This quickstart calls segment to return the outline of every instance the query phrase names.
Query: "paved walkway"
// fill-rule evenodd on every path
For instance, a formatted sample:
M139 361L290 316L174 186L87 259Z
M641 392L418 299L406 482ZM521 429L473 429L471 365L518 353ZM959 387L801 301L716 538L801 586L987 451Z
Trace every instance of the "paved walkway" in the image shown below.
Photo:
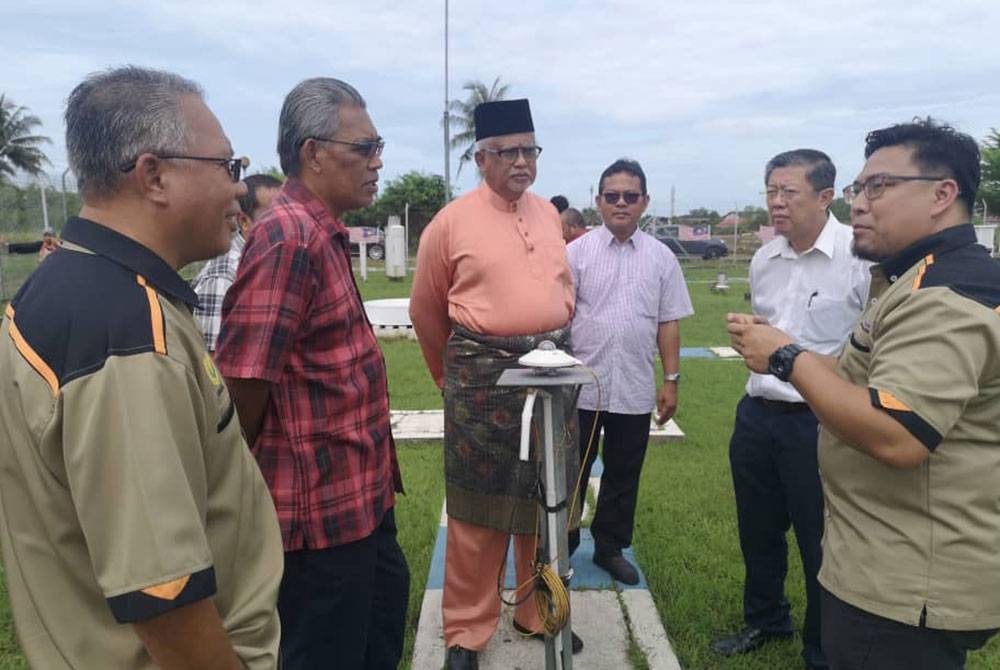
M627 653L633 642L644 655L650 670L681 670L655 606L641 569L630 548L623 553L640 571L640 583L632 588L613 581L607 573L593 564L593 540L588 529L583 529L580 546L570 561L574 571L570 586L573 630L584 640L584 650L573 659L574 670L618 670L632 667ZM445 655L441 616L447 517L442 509L441 520L430 567L412 659L412 670L440 670ZM480 656L481 670L544 670L544 643L521 635L512 629L510 608L505 607L497 633ZM439 410L392 411L393 434L397 440L443 440L443 412ZM681 358L740 359L739 355L730 347L682 348ZM651 425L651 441L682 440L685 434L672 419L663 427ZM377 327L380 336L413 337L411 327ZM589 484L596 494L602 468L598 458ZM512 557L508 557L506 588L513 589L514 571ZM584 518L593 514L585 505Z
M627 654L632 640L645 655L650 670L681 670L658 615L641 569L630 548L623 553L640 570L640 583L633 587L614 582L607 573L592 563L593 540L588 529L582 529L580 546L570 561L575 572L570 585L573 629L584 639L584 650L574 658L574 670L617 670L632 667ZM412 670L438 670L442 667L445 651L441 615L447 516L443 508L423 600L412 662ZM481 670L541 670L545 667L543 642L519 635L511 626L511 609L505 607L497 634L480 657ZM393 433L397 440L443 439L443 411L392 411ZM652 440L682 440L683 433L674 421L661 428L654 425ZM590 486L596 499L602 466L599 458L592 471ZM514 589L513 558L509 555L505 587ZM584 518L590 519L592 512L585 503Z

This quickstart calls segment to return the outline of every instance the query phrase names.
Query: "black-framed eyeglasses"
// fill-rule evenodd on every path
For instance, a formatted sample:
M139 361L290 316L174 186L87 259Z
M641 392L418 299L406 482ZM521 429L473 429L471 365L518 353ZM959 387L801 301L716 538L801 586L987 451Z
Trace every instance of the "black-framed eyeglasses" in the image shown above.
M899 175L883 174L877 174L869 177L860 183L856 181L844 188L843 197L847 204L852 204L859 194L863 192L869 201L877 199L884 194L885 189L903 182L912 181L938 181L950 178L943 176Z
M626 205L632 205L637 203L641 199L642 194L638 192L626 191L627 192L608 191L601 193L601 196L608 205L616 205L623 197Z
M357 141L344 140L332 138L316 137L309 138L317 141L347 145L350 146L352 151L366 158L370 159L381 155L385 146L385 140L381 137Z
M517 163L518 157L522 157L527 162L532 162L536 160L542 151L542 147L536 146L513 147L501 149L492 149L488 148L484 149L485 152L492 154L503 160L512 164Z
M239 182L243 171L250 164L250 160L246 156L235 158L228 158L162 154L151 154L160 159L167 160L189 160L209 162L215 163L225 168L233 182ZM127 173L135 169L138 158L120 167L121 172Z

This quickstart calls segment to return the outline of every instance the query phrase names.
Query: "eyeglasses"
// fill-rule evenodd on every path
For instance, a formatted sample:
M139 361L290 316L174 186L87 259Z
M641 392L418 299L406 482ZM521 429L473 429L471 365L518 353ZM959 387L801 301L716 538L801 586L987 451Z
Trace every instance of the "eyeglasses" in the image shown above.
M642 193L629 191L625 192L608 191L601 193L601 196L607 205L616 205L623 197L626 204L629 205L635 204L642 198Z
M843 193L843 198L848 205L852 204L859 194L863 192L869 201L874 200L882 196L886 188L908 181L937 181L950 178L942 176L910 176L883 174L878 174L868 177L862 184L856 181L844 188Z
M210 162L215 163L225 168L233 182L239 182L241 177L242 172L250 163L250 159L246 157L232 158L206 157L162 154L151 154L160 159L167 160L189 160ZM138 159L136 159L120 167L121 172L127 173L135 169Z
M766 189L765 193L767 200L771 201L776 200L779 196L786 201L792 200L798 197L801 192L797 189L782 187L770 187Z
M319 137L311 137L312 140L331 143L342 144L350 146L352 151L366 158L370 159L381 155L385 145L384 139L380 137L358 141L353 141Z
M500 149L484 149L485 153L490 153L511 164L516 163L520 155L527 162L532 162L536 160L542 151L541 146L528 146L526 147L515 147Z

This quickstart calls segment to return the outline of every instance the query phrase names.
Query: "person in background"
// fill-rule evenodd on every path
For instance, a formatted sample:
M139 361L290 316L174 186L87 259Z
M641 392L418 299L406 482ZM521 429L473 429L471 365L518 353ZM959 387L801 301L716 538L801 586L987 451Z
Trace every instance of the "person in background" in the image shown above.
M192 282L192 286L199 299L199 304L194 310L194 315L202 327L207 348L211 352L215 351L221 320L222 306L225 296L235 279L237 269L246 239L256 220L280 190L282 182L269 174L250 175L243 180L248 192L239 201L240 211L231 217L232 236L228 252L208 261Z

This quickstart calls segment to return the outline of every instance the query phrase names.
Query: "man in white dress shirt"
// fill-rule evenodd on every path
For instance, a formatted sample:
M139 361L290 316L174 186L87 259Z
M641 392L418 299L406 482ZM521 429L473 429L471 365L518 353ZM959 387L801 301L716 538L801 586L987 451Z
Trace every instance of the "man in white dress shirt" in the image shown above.
M771 375L751 373L744 397L739 401L729 450L735 492L740 542L746 570L743 603L746 628L712 643L713 648L724 656L751 652L769 640L793 636L790 606L784 594L788 550L785 535L791 525L795 531L805 575L807 604L802 634L806 668L828 668L820 643L820 592L816 577L820 566L823 525L823 500L817 462L817 419L795 388ZM778 236L755 253L750 264L751 311L787 333L805 348L825 354L838 355L867 299L870 263L858 259L851 254L852 231L827 212L834 197L835 167L825 153L808 148L779 153L766 164L765 176L768 214Z

